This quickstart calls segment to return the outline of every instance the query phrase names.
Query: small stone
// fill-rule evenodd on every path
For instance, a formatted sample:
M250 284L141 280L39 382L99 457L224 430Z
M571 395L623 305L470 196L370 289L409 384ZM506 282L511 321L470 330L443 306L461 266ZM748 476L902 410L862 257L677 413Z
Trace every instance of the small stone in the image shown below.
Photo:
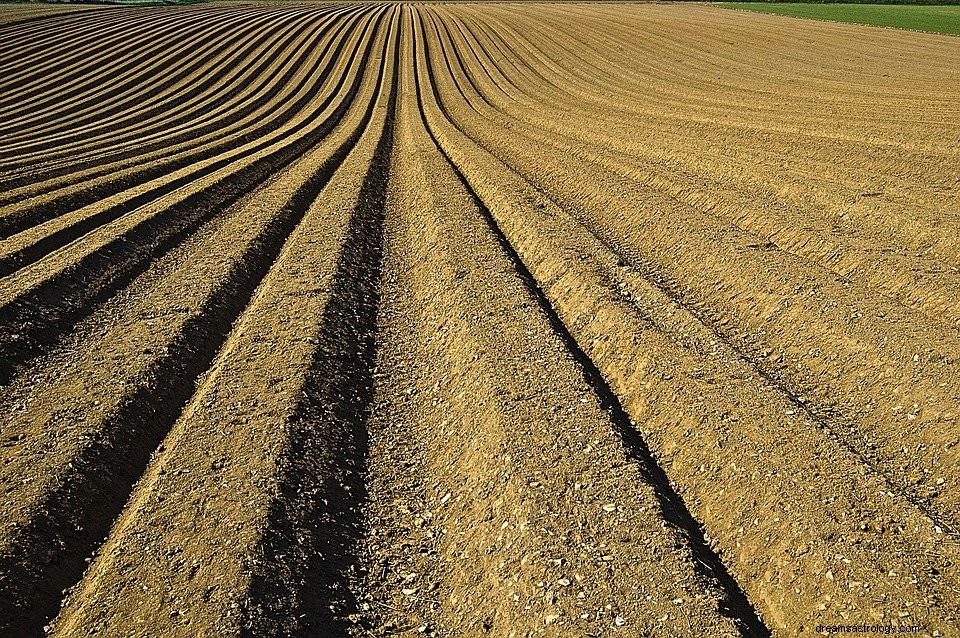
M403 594L407 596L411 596L417 592L417 588L405 588L401 590Z
M626 620L622 617L620 616L616 616L614 620L614 624L619 627L623 626L626 624Z
M549 614L544 617L544 623L548 625L556 622L561 616L557 614Z
M605 504L602 509L606 512L612 512L616 511L617 508L615 504Z
M563 586L569 586L571 582L568 578L562 578L557 580L557 584Z

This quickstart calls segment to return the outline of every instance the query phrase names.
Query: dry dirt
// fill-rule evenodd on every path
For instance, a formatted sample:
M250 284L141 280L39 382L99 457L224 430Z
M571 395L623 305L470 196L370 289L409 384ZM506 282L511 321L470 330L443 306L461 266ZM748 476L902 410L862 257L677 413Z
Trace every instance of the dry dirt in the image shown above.
M886 626L918 637L960 634L960 38L803 21L690 5L237 3L177 7L123 7L55 14L0 4L0 636L782 636L827 634L824 625Z

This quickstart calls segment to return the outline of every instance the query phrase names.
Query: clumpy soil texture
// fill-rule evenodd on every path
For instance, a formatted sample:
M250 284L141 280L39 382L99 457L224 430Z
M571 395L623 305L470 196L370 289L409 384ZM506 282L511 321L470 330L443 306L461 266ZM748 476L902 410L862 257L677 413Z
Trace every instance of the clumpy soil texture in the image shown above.
M221 3L28 15L0 6L0 630L3 636L790 636L863 625L930 637L960 633L960 170L960 39L791 20L702 6L642 5Z

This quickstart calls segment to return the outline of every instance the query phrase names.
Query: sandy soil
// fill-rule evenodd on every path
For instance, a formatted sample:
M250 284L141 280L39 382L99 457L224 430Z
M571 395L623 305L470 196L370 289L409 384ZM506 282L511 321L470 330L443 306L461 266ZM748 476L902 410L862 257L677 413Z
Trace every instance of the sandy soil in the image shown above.
M0 5L0 490L0 634L14 636L319 636L787 636L824 633L823 625L884 625L931 637L960 633L960 248L960 39L802 21L702 6L656 5L221 3L37 14Z

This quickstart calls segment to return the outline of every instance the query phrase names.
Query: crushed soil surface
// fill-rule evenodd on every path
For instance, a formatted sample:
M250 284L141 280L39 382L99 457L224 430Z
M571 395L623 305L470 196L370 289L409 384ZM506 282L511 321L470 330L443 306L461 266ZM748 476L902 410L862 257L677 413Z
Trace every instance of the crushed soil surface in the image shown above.
M960 66L960 39L787 19L698 5L576 4L219 3L190 6L99 8L0 5L0 634L4 636L781 636L829 634L838 625L878 627L927 637L960 635Z

